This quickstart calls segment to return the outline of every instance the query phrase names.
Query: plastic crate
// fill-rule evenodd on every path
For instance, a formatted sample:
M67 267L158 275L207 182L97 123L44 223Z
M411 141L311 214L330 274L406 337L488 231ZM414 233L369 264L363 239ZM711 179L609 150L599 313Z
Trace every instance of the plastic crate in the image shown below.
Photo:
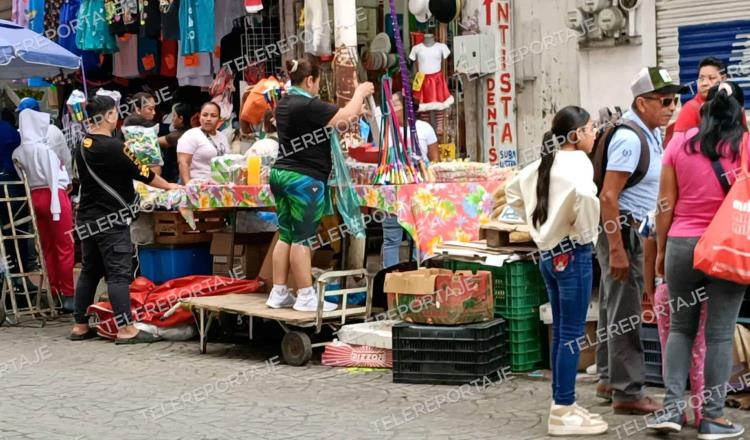
M646 383L651 385L664 386L662 375L662 359L661 346L657 326L644 324L641 328L641 339L644 349L644 358L646 370Z
M403 323L395 324L392 330L393 344L393 372L394 382L401 383L444 384L463 384L485 376L491 375L509 364L508 357L506 322L502 319L496 319L492 321L458 326L432 326Z
M537 316L529 316L531 317L516 319L511 317L508 321L510 330L509 335L511 355L511 367L514 372L520 372L532 370L542 359L541 324Z
M156 245L154 246L145 246L138 249L139 266L141 275L147 278L156 284L160 284L173 279L191 275L211 275L213 271L213 261L210 251L209 245L178 246L174 245Z

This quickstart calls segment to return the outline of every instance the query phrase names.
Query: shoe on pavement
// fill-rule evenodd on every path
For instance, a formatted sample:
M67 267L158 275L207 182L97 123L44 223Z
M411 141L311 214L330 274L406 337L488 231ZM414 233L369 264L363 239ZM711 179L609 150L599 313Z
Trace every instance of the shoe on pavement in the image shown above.
M319 300L317 292L305 295L303 294L298 294L297 298L293 306L293 310L308 312L316 312L318 308L318 302ZM327 311L325 312L336 310L338 306L337 304L324 301L323 304L323 311Z
M679 433L683 426L685 419L684 415L673 411L668 411L657 416L647 418L646 425L647 428L660 434Z
M700 440L716 440L736 438L744 434L745 431L742 425L730 423L729 426L704 418L701 421L697 438Z
M550 410L550 414L548 420L548 434L551 436L571 436L596 435L605 433L608 429L608 424L600 418L593 417L589 412L577 405L573 404L568 406L556 405Z
M612 401L613 390L608 384L599 383L596 387L596 397L603 399L611 403Z
M284 308L288 308L292 307L295 303L295 297L291 294L291 290L287 288L283 290L273 288L271 291L268 300L266 301L266 305L271 308L276 309Z
M612 405L615 414L640 415L646 415L658 411L662 409L662 405L649 396L647 396L642 399L635 401L614 401Z

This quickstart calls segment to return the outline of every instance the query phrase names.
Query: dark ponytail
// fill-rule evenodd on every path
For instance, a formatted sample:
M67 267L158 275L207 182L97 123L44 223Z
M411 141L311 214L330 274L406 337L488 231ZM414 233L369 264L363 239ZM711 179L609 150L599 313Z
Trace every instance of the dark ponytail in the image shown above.
M699 152L696 143L700 142L700 153L711 160L717 160L721 157L730 157L734 161L738 156L743 135L747 130L743 123L745 117L744 104L744 92L740 86L733 82L727 81L712 87L709 91L706 102L701 109L701 122L698 133L685 145L686 152L693 153ZM732 90L731 94L726 91L727 86Z
M545 223L548 217L548 207L551 169L554 162L556 150L567 143L575 144L577 140L576 130L586 125L590 119L589 113L582 108L575 106L568 106L559 111L553 118L551 130L546 132L543 137L541 156L541 162L538 169L538 177L536 190L537 202L532 215L533 226L540 227Z
M292 85L300 85L309 75L316 79L320 76L320 66L318 62L308 58L304 58L297 60L286 60L286 68L290 78Z

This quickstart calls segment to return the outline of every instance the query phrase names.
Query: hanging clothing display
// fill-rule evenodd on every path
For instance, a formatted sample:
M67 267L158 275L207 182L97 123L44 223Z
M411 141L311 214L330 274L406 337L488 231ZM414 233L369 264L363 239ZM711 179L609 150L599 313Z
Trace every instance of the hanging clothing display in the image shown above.
M122 35L127 33L136 34L139 32L140 19L138 5L138 0L105 0L106 19L109 24L110 30L114 35Z
M181 54L186 55L204 52L214 52L214 19L214 0L181 0L180 5L180 12L179 16L180 20L181 46Z
M28 22L29 0L12 0L12 11L11 20L20 26L24 27L28 27Z
M64 0L60 9L59 20L58 44L64 48L77 55L81 56L86 73L92 72L100 67L99 57L94 51L83 51L76 46L76 35L77 29L75 25L81 4L81 0Z
M138 61L138 38L134 35L127 34L117 38L117 45L119 50L113 55L113 76L121 78L134 78L139 76Z
M79 49L84 50L90 50L102 53L113 53L117 51L117 43L114 36L110 32L105 18L105 7L104 0L83 0L80 7L78 15L78 27L76 35L76 43Z
M319 56L331 54L331 21L329 15L328 0L305 0L304 15L305 28L306 38L304 38L305 46L305 52Z
M413 47L409 57L412 60L418 62L418 69L424 76L420 90L414 92L415 99L419 101L419 112L438 110L444 110L450 107L454 103L454 99L448 89L444 74L441 70L443 59L447 58L450 54L450 49L443 43L436 42L430 46L421 43Z
M180 24L179 20L180 14L180 0L172 0L169 4L162 8L161 23L162 37L166 40L180 40Z

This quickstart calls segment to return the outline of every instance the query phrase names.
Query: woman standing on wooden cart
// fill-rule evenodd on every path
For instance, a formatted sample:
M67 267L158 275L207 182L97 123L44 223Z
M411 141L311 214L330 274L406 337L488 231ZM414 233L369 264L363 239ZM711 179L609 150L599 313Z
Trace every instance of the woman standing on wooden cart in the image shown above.
M552 366L553 375L552 388L553 399L548 420L549 435L592 435L607 432L608 424L597 414L593 414L575 402L575 382L581 346L577 343L583 335L587 310L590 299L593 279L592 250L597 237L600 211L593 176L593 168L587 154L592 150L595 138L592 122L588 113L580 107L569 106L558 112L553 119L551 130L544 134L541 158L525 168L505 186L506 201L529 225L532 238L539 248L540 269L546 285L553 315Z
M357 121L362 112L364 100L374 92L374 85L368 82L360 84L356 89L350 102L342 109L316 98L320 85L320 68L313 60L301 59L286 62L292 86L279 102L276 111L276 119L280 146L278 155L270 176L270 186L276 202L280 237L273 250L273 287L266 305L272 308L292 307L299 311L317 311L318 297L312 284L310 242L316 235L318 226L324 214L328 180L332 167L330 130L344 128ZM294 269L295 280L298 290L296 300L287 286L290 263ZM328 311L335 309L337 305L325 302L323 308Z

